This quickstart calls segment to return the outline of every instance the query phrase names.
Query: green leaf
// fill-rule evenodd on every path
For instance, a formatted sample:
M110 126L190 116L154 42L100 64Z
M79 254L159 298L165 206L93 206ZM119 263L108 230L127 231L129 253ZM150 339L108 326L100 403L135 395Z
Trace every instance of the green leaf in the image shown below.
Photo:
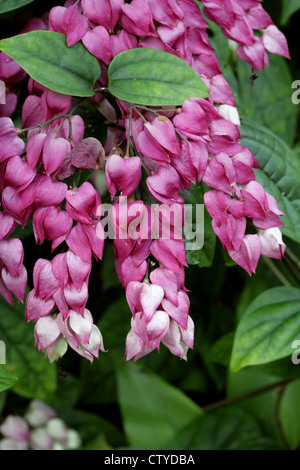
M13 59L35 80L50 89L56 92L72 96L89 97L94 95L93 86L96 81L100 76L101 71L100 66L96 58L80 43L78 43L71 47L67 46L65 35L57 32L38 30L5 39L0 41L0 49L7 54Z
M7 368L4 364L0 364L0 392L2 392L14 386L18 380L18 377L14 376Z
M299 399L300 387L300 380L297 380L292 383L288 385L284 391L280 404L279 413L279 417L284 435L291 449L298 449L300 442L300 403Z
M226 408L217 410L213 412L205 413L191 425L180 432L172 442L168 443L167 450L175 450L268 450L276 448L275 441L264 435L256 419L249 413L237 406L231 406Z
M207 354L207 362L213 362L221 364L228 366L230 360L233 342L234 335L233 331L223 336L212 345Z
M184 100L193 97L200 97L204 98L208 97L209 91L200 76L185 62L180 58L174 55L160 50L149 48L134 48L121 53L114 58L108 68L109 89L110 93L120 99L136 104L152 106L180 106Z
M192 401L178 389L170 385L159 377L152 373L144 371L130 363L127 367L120 367L118 370L118 393L125 431L130 445L138 449L163 449L167 443L173 439L176 433L193 421L201 414L201 409Z
M277 426L278 426L277 417L278 390L280 390L280 384L269 390L247 398L247 394L255 391L256 390L262 390L266 387L271 387L280 381L278 377L267 375L261 370L261 366L257 367L250 367L234 373L228 371L227 386L227 397L244 396L243 400L241 403L244 409L248 411L254 416L256 416L266 433L273 438L279 443L281 443L280 435Z
M280 378L285 379L296 379L300 378L300 368L296 367L292 362L290 357L285 357L285 358L266 364L253 366L246 369L246 370L255 369L256 372L262 374Z
M252 70L250 65L241 60L237 61L238 83L238 108L241 118L251 119L256 123L266 127L289 145L293 144L297 127L297 120L298 110L291 100L292 91L291 86L293 79L287 62L284 58L270 54L270 65L263 70L258 72L258 78L251 81Z
M290 18L294 13L300 9L300 0L282 0L282 7L281 20L281 24L284 25L288 22Z
M267 129L249 120L242 121L241 129L242 137L242 144L248 147L253 153L257 159L261 168L255 171L257 181L277 200L279 207L286 215L282 219L284 226L282 233L300 244L300 160L299 155L294 152L278 137Z
M48 359L40 352L34 348L34 343L33 326L24 322L25 313L24 305L16 303L13 307L6 303L4 299L0 299L0 338L6 343L6 357L7 367L11 373L19 378L18 382L13 386L12 390L19 395L29 398L37 398L47 401L52 400L57 386L57 370L55 365L50 363Z
M236 371L246 366L258 364L265 364L290 355L294 352L292 345L293 341L299 339L300 325L300 289L289 287L277 287L268 290L258 296L248 308L237 328L233 346L231 361L231 370Z
M0 15L8 13L23 7L31 3L33 3L34 0L1 0L0 3Z

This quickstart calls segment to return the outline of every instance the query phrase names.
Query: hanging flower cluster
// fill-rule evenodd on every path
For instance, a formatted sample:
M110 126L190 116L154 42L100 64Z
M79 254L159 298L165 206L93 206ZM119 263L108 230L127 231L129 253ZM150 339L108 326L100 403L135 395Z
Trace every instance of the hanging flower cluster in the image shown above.
M209 89L209 98L187 98L180 108L133 106L117 99L113 105L105 95L94 99L107 121L107 139L104 147L96 138L84 138L85 124L70 96L55 93L29 78L28 95L22 109L22 129L16 129L10 118L15 108L15 94L0 121L0 193L1 197L0 254L1 261L0 292L11 304L13 293L20 302L23 298L27 281L21 241L10 237L16 225L25 226L31 217L36 242L51 241L53 250L60 246L61 252L51 260L38 259L33 270L33 289L26 298L26 321L33 321L36 345L53 361L62 356L69 346L92 362L100 350L105 351L102 336L86 306L92 261L102 258L105 237L101 221L103 216L101 196L89 181L80 185L70 184L75 173L89 169L102 170L105 162L105 178L113 205L112 225L119 236L114 237L115 266L132 314L131 328L126 339L126 359L137 359L164 345L175 355L185 359L188 349L193 347L194 325L189 313L189 298L185 287L184 269L187 265L184 238L179 234L175 223L171 224L170 237L164 237L161 230L168 215L167 207L176 206L179 219L184 219L184 191L201 180L211 189L204 194L205 205L211 217L214 231L233 260L250 274L255 272L260 255L282 258L285 248L279 227L283 227L277 202L255 179L254 169L259 166L253 154L240 143L240 122L233 95L224 77L208 35L206 18L216 23L228 39L237 43L237 54L255 70L268 65L268 52L289 56L286 40L257 0L202 0L203 12L193 0L134 0L125 4L123 0L67 0L64 7L53 7L45 21L34 20L27 29L46 29L64 34L69 47L80 41L99 61L102 71L99 90L107 86L107 67L115 56L126 50L139 47L159 49L180 57L198 73ZM0 52L1 78L9 84L25 78L22 69ZM247 220L256 228L256 233L247 233ZM140 228L138 233L132 229L137 214ZM149 201L155 202L160 216L155 215ZM27 136L26 148L21 136L25 131Z
M4 420L0 426L0 450L74 450L81 448L81 438L77 431L69 428L63 420L59 418L54 410L48 405L40 400L35 399L30 402L24 416L8 415Z

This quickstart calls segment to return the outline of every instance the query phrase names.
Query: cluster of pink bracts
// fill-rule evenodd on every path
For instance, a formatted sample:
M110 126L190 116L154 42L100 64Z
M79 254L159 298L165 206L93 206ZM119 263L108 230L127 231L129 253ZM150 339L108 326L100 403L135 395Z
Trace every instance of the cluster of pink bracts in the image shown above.
M212 218L213 229L233 260L250 274L255 271L260 255L281 258L285 248L279 228L282 224L277 203L255 179L254 170L259 166L251 152L240 144L240 123L232 93L224 78L207 34L208 26L197 4L192 0L134 0L125 4L123 0L84 0L77 2L68 0L64 7L54 7L44 20L32 20L26 30L47 29L65 34L69 46L81 41L100 62L102 70L100 86L107 86L107 67L114 56L127 49L138 47L150 47L163 50L181 57L200 75L210 90L209 99L188 98L179 109L146 109L138 106L130 109L128 104L117 100L121 115L121 120L106 99L96 99L99 109L111 123L105 148L96 139L84 137L84 123L80 115L72 115L72 97L55 93L29 79L29 94L22 107L22 129L28 129L26 147L9 117L15 109L16 99L10 98L0 120L0 192L1 196L0 253L1 262L0 293L12 304L12 293L19 301L23 299L27 280L21 241L10 237L17 223L24 227L31 215L36 242L51 241L53 250L63 243L67 250L50 260L39 259L34 267L33 278L34 288L26 298L26 320L35 322L35 337L38 348L46 351L51 362L61 357L69 346L91 361L104 349L102 336L86 306L88 298L88 284L92 260L102 257L104 242L101 223L101 199L95 188L88 182L70 189L63 181L82 169L102 169L104 155L106 182L114 204L114 224L122 233L122 237L114 239L115 266L132 314L131 328L126 339L126 359L137 359L163 344L173 353L185 359L188 349L193 347L194 324L189 314L189 299L184 286L185 247L183 237L152 237L153 227L147 223L147 234L131 237L130 226L132 212L140 214L139 221L149 218L150 206L134 196L144 173L146 177L144 189L157 204L183 207L184 201L180 192L201 180L212 189L203 196L206 207ZM238 43L237 54L256 70L268 65L267 51L289 57L286 40L257 0L203 0L203 12L206 17L218 24L227 38ZM13 84L24 77L23 71L4 54L0 52L0 79ZM128 225L124 227L120 214L124 209L118 194L127 197ZM258 230L256 234L246 234L247 217ZM126 138L137 152L134 157L125 152ZM65 115L59 119L52 119L56 115Z
M74 450L81 448L81 438L77 431L69 428L64 421L57 417L56 412L45 403L36 399L31 401L26 411L24 416L8 415L0 426L0 446L0 450Z

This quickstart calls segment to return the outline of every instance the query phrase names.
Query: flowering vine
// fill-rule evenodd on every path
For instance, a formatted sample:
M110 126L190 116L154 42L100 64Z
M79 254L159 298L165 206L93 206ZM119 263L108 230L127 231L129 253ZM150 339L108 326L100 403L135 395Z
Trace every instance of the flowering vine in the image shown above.
M240 142L240 122L234 97L224 77L208 35L208 20L215 22L229 40L235 42L237 55L256 71L268 66L268 52L290 57L286 41L258 0L202 0L136 0L126 3L122 0L67 0L64 6L56 6L42 19L32 20L22 33L37 30L46 30L63 34L69 48L80 41L98 61L101 67L101 77L94 88L98 92L90 100L100 111L107 122L107 137L105 145L93 137L84 138L85 122L76 112L82 100L75 102L72 96L55 92L29 77L28 94L22 108L22 128L16 128L10 118L17 106L17 95L11 92L0 119L0 192L1 198L0 225L0 292L11 305L14 294L18 301L24 300L27 278L21 241L11 237L17 224L24 227L31 219L36 243L52 242L52 252L59 246L61 251L51 260L39 259L33 269L33 288L26 298L26 320L34 322L35 344L53 361L62 356L69 346L79 354L91 361L105 350L102 335L86 306L92 261L102 258L105 236L101 221L103 217L101 196L90 181L76 187L75 175L86 170L104 171L114 210L111 222L119 235L113 241L116 271L132 313L131 328L126 339L126 359L137 359L160 347L161 343L177 356L186 359L188 349L193 347L194 324L189 312L190 303L185 283L186 254L184 237L177 233L173 224L169 238L161 236L165 207L176 205L180 217L184 218L184 191L202 180L208 188L204 195L205 206L212 219L212 228L231 258L251 275L256 269L260 255L281 259L285 250L279 227L283 227L277 202L255 179L254 169L259 167L256 157ZM192 68L209 89L208 97L189 97L179 106L144 106L116 98L109 94L108 67L113 59L122 52L138 48L152 48L177 56ZM0 52L1 79L13 85L27 76L21 66ZM132 237L133 214L138 214L139 236ZM156 204L162 215L162 221L154 217L150 201Z

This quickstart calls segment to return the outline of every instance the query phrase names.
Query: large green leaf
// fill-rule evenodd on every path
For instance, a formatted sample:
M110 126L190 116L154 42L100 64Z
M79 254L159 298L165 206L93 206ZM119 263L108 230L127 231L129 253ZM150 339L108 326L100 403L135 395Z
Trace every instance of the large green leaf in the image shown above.
M94 95L93 86L101 74L100 66L96 58L80 43L78 43L71 47L67 46L65 35L57 32L39 30L11 37L0 41L0 49L10 56L13 59L35 80L50 89L56 92L73 96L89 97Z
M0 393L10 388L14 385L15 385L18 380L18 378L11 373L4 364L0 364Z
M259 425L253 416L238 406L231 406L226 408L217 410L213 412L205 413L192 424L180 432L172 442L168 443L167 450L185 450L268 450L276 448L275 442L264 435Z
M33 3L34 0L0 0L0 15L8 13L16 10L31 3Z
M185 62L180 58L174 55L160 50L149 48L135 48L123 52L115 57L108 68L109 90L116 97L129 102L142 105L155 106L172 106L181 105L184 100L193 97L200 97L204 98L208 97L209 91L200 76Z
M300 243L300 160L299 156L294 152L278 137L267 129L249 120L242 121L241 129L242 135L242 144L248 147L253 153L257 159L260 165L260 169L256 170L256 178L271 195L275 197L281 210L287 215L282 218L284 225L283 234Z
M278 413L277 409L278 403L278 395L277 393L281 386L276 386L280 380L277 376L268 375L259 369L263 366L256 367L250 367L234 373L228 370L227 381L227 397L233 397L241 395L245 398L240 402L244 409L248 411L257 418L268 436L272 436L279 444L281 442L276 413ZM252 393L257 390L262 390L274 386L275 387L247 398L247 394Z
M300 0L282 0L282 7L281 20L281 24L285 25L293 14L298 10L300 9Z
M7 368L11 373L19 378L18 382L13 386L12 390L18 394L28 398L39 398L43 400L52 400L57 386L57 370L54 364L50 364L47 358L40 352L34 348L33 326L25 323L24 318L25 314L24 309L24 305L20 304L10 306L1 297L0 304L0 338L6 343L6 356Z
M231 332L224 335L215 342L208 351L207 356L207 361L222 364L227 367L230 361L233 342L234 337L234 333Z
M288 385L285 389L282 398L280 402L279 415L282 427L282 430L285 436L286 440L289 445L291 449L298 449L300 444L300 403L299 399L300 387L300 380L296 380Z
M144 371L129 363L128 367L120 367L118 370L118 393L125 431L130 445L138 449L163 449L167 443L173 439L176 433L193 421L201 414L201 409L191 400L178 389L170 385L159 377L152 373Z
M289 145L293 145L296 131L298 110L291 100L292 91L291 86L293 78L286 60L284 58L270 54L270 65L262 71L258 72L258 79L251 81L252 68L240 59L237 63L238 83L238 109L241 117L253 120L257 123L266 127Z
M237 328L234 340L231 362L231 370L236 371L246 366L258 364L265 364L290 355L295 351L292 348L292 343L296 340L300 338L300 289L289 287L277 287L268 290L257 297L248 308Z

